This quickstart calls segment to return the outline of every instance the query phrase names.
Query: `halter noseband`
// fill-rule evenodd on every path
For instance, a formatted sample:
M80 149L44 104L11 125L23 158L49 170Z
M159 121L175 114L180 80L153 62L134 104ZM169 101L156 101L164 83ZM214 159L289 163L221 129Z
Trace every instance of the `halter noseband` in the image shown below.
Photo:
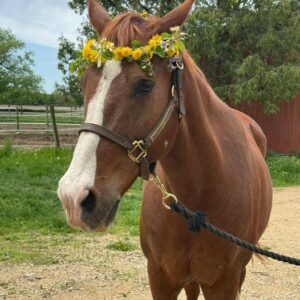
M157 138L168 122L175 108L178 107L179 120L185 115L184 97L181 91L182 87L182 71L184 67L183 60L180 58L172 58L171 61L172 74L171 79L171 97L169 103L157 124L147 136L143 139L131 141L117 133L106 128L105 127L90 123L83 123L79 129L78 134L82 132L91 132L108 139L116 143L127 150L129 158L134 162L140 165L140 175L144 180L149 180L150 175L154 170L151 169L155 168L155 162L149 164L147 157L147 151L149 148Z

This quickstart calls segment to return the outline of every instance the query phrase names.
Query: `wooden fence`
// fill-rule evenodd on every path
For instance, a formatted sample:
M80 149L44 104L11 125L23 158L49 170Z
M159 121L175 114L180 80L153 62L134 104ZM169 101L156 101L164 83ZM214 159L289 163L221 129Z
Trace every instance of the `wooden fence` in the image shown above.
M245 103L240 105L236 108L250 116L260 125L264 132L267 138L268 142L268 149L277 152L286 154L294 152L300 152L300 95L298 95L293 102L282 102L280 105L280 111L277 113L272 115L268 115L263 112L262 106L258 103Z
M244 103L237 108L253 118L262 128L267 137L269 149L279 153L283 153L300 152L300 94L294 101L281 103L279 112L274 115L268 115L263 112L262 106L258 103ZM0 106L0 145L8 139L20 145L25 144L29 145L38 144L55 144L54 133L50 115L50 111L47 107L25 106L22 110L18 110L14 107ZM83 120L83 113L82 109L76 109L69 107L56 107L56 119L58 127L58 132L63 144L74 144L76 141L76 133L80 124Z
M62 145L73 145L76 143L77 135L77 131L84 118L82 108L65 107L55 106L55 111L48 106L24 106L20 107L0 105L0 146L9 141L14 145L19 146L32 146L59 145L59 139ZM56 119L57 128L54 124L53 118Z

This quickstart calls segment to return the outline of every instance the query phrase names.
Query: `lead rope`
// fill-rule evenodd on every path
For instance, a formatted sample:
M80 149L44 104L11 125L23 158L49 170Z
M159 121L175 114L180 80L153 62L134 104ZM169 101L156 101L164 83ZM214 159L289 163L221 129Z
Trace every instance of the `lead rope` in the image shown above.
M176 196L173 194L168 192L158 176L154 173L151 173L149 180L151 182L161 191L162 195L162 203L165 208L171 210L180 215L186 219L188 224L188 229L193 232L199 232L204 229L206 229L212 233L224 239L241 247L261 255L269 257L273 259L291 264L298 266L300 265L300 259L293 258L260 248L229 233L211 224L207 220L207 214L201 211L194 212L185 207L182 203L178 201ZM171 199L169 206L166 202L167 199Z

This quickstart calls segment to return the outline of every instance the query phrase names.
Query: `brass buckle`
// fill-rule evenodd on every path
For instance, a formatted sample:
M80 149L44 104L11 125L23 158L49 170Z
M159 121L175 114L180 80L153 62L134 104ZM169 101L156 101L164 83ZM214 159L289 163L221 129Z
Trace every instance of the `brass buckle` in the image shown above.
M147 151L144 147L144 141L141 140L137 141L137 140L132 143L133 147L134 146L133 148L128 150L128 155L131 160L136 163L140 163L140 159L146 157L147 155Z
M169 210L172 208L166 203L166 201L169 197L170 198L174 200L176 202L178 202L177 198L174 194L167 192L166 188L165 187L158 176L155 174L151 174L149 180L151 182L161 191L162 195L162 203L165 208Z

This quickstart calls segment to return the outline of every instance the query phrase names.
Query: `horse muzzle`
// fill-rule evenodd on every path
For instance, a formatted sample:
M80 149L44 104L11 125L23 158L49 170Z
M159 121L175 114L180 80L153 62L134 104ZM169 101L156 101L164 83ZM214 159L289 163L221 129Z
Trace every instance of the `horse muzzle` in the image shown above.
M66 214L69 225L75 228L78 228L85 231L105 231L108 227L113 221L115 217L119 204L120 200L117 198L110 197L98 195L92 190L84 190L75 197L71 197L63 192L60 188L57 193L59 197Z

